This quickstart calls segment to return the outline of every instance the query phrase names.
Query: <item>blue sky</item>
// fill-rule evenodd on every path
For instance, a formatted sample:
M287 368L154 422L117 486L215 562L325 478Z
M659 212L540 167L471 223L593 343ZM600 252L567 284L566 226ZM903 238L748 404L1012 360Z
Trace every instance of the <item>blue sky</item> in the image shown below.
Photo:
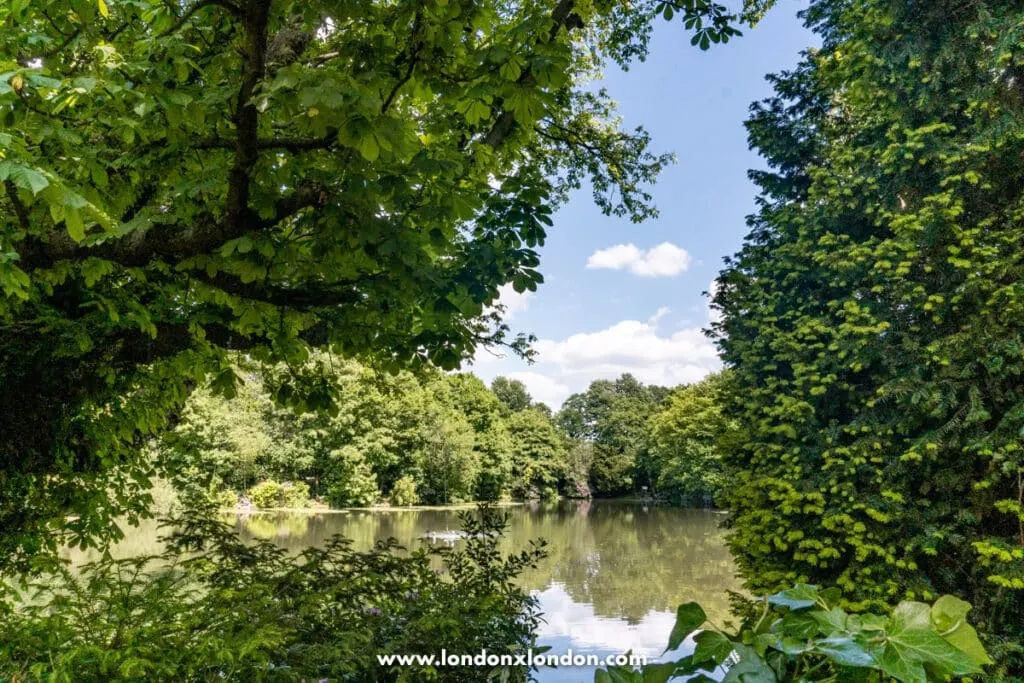
M556 409L570 393L583 391L592 380L631 372L644 382L671 385L694 381L720 367L712 346L699 331L708 323L707 292L725 256L738 250L746 231L744 217L753 211L756 189L746 176L747 169L763 165L755 152L748 150L744 125L750 103L771 94L764 74L795 67L801 50L816 42L795 14L806 5L802 0L782 0L756 28L729 42L705 52L689 45L689 36L678 22L658 22L647 62L633 64L627 73L608 68L603 84L617 102L627 129L642 125L651 133L653 152L674 151L679 161L664 172L652 192L661 216L641 224L600 214L586 187L556 214L541 254L541 268L546 280L536 293L517 295L507 287L503 296L511 329L537 335L538 360L531 366L515 358L499 359L482 350L470 370L488 382L499 374L523 380L534 397Z

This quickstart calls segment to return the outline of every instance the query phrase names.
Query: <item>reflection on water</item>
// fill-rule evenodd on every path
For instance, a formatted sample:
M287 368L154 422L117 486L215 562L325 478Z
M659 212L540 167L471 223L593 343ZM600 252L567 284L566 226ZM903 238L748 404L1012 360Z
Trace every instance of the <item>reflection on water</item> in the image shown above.
M664 650L678 604L693 600L699 601L713 621L720 624L728 619L727 591L741 588L719 526L723 515L709 511L648 507L630 503L564 501L556 504L507 507L510 527L503 541L505 552L522 549L530 539L545 538L548 542L549 557L522 577L522 583L537 594L545 619L540 634L540 644L552 646L552 654L561 654L571 648L575 654L620 654L628 650L654 658ZM378 540L393 537L406 547L417 547L430 534L434 543L452 543L459 526L457 510L420 510L351 511L316 514L247 514L234 520L241 537L269 539L293 551L322 543L336 533L351 539L357 549L368 549ZM126 529L128 537L117 554L159 551L154 527ZM540 670L539 677L545 683L594 680L592 671L578 669Z
M721 623L728 619L727 591L741 588L719 526L723 515L709 511L651 507L625 503L564 501L556 504L508 507L509 527L503 542L505 551L522 549L529 540L543 538L548 541L549 558L522 577L523 584L537 593L545 620L540 633L540 644L552 646L552 653L619 654L628 650L654 658L664 650L678 604L699 600L712 620ZM367 549L377 540L393 537L409 548L427 542L451 542L460 524L455 510L390 510L386 511L355 511L317 515L259 514L237 519L239 533L244 537L267 538L293 550L320 543L336 533L352 539L356 548ZM544 670L539 673L541 682L594 680L591 672L578 669Z

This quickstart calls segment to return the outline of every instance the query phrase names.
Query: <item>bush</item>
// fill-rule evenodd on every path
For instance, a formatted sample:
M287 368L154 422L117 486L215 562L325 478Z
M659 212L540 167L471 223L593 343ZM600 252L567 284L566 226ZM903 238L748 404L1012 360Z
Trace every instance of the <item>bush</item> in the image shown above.
M259 482L248 490L248 497L256 507L263 508L273 508L282 506L284 499L284 491L282 485L277 482L270 480Z
M400 478L395 482L390 495L390 501L392 505L399 506L409 506L416 505L419 501L416 489L416 484L414 479L408 475Z
M213 505L221 509L232 509L237 507L239 500L239 496L235 491L228 489L222 489L211 492L210 499Z
M310 497L310 490L308 484L302 481L285 483L282 488L281 497L281 506L289 508L302 508L308 505Z
M536 600L514 583L517 576L545 555L542 546L505 558L497 551L505 520L493 510L462 515L467 538L464 549L401 553L393 541L368 552L355 552L347 540L335 537L319 548L309 548L296 556L268 541L243 542L227 524L195 516L179 519L163 556L116 560L109 557L88 565L78 575L65 567L31 585L39 592L30 600L0 604L0 680L167 681L434 680L444 682L479 681L491 673L471 668L378 665L376 653L435 653L456 643L464 653L516 654L531 648L539 618ZM507 671L510 681L526 681L524 667ZM448 570L445 575L433 569L438 555Z
M905 682L936 681L982 673L982 667L991 662L974 629L966 622L970 604L949 595L941 597L932 605L910 601L900 603L890 615L848 614L841 608L839 589L819 590L814 586L800 584L762 600L761 608L740 632L732 635L715 629L703 629L708 617L697 603L680 605L666 650L675 650L689 637L696 643L692 653L677 661L646 665L642 672L620 666L596 673L595 680L634 683L683 679L710 681L724 667L727 671L724 681L859 681L879 683L893 679Z

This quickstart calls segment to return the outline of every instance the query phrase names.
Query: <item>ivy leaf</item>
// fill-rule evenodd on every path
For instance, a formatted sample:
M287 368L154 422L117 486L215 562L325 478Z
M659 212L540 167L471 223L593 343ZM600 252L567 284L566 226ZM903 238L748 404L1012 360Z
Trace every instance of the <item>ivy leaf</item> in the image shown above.
M706 613L696 602L682 604L678 607L676 621L670 634L668 645L665 652L676 650L685 638L701 626L707 619Z
M670 679L676 668L675 663L671 662L663 663L649 664L644 667L642 679L643 683L665 683Z
M955 629L962 621L966 620L966 616L971 608L970 604L951 595L944 595L935 602L930 611L931 620L940 634Z
M923 680L925 662L942 676L963 675L981 672L980 668L965 654L938 635L932 628L929 606L920 603L909 602L900 604L893 613L891 629L887 635L885 648L879 662L885 672L900 680L907 681ZM922 626L922 605L924 609L924 623Z
M824 632L830 634L839 631L839 632L847 630L847 614L836 606L826 611L824 610L815 610L810 613L812 617L822 626Z
M876 666L875 657L858 642L851 637L833 637L816 642L815 651L821 653L841 665L860 668Z
M983 666L992 662L991 658L987 654L975 630L967 621L967 614L971 608L970 604L953 596L946 595L939 598L931 608L931 620L941 637L958 649L965 653L976 665Z
M798 610L807 608L815 605L819 596L816 586L805 584L798 584L792 588L782 591L768 597L769 603L776 606L786 607L792 610Z
M720 665L732 652L734 648L733 643L723 635L714 631L702 631L695 636L696 647L693 654L693 660L698 663L708 661L712 661L716 665Z
M749 646L737 644L735 648L740 657L740 661L730 667L722 683L778 683L775 674L765 661Z

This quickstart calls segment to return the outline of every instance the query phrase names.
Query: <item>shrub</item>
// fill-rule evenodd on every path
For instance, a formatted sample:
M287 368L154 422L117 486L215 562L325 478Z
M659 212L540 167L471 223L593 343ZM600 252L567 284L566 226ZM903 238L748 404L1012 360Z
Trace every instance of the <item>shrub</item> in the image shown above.
M310 497L310 490L308 484L301 481L283 484L281 493L282 507L295 508L307 507Z
M210 499L214 506L223 509L232 509L237 507L239 500L239 496L235 491L228 489L222 489L211 492Z
M839 589L819 590L814 586L801 584L763 599L760 611L740 632L732 635L716 629L703 629L708 617L697 603L680 605L666 650L675 650L689 637L696 643L692 653L677 661L646 665L642 671L621 667L596 672L595 680L628 683L682 679L709 681L723 666L727 671L724 681L863 681L867 683L936 681L982 673L982 667L991 662L976 633L965 619L971 605L952 596L942 596L932 605L909 601L900 603L890 615L850 614L841 609Z
M461 651L513 654L532 648L539 619L536 600L513 581L545 554L541 546L504 558L497 549L506 519L488 508L475 513L462 515L467 538L464 549L399 553L393 541L368 552L354 552L349 541L336 537L319 547L294 555L266 540L243 542L227 524L193 515L178 520L164 555L120 560L108 557L84 567L78 576L66 567L31 584L38 592L30 601L0 603L0 680L167 681L433 680L444 682L478 681L490 674L471 668L378 665L375 654L393 652L431 654L457 643ZM525 681L526 669L508 669L508 680ZM438 555L448 570L445 575L433 569Z
M277 482L270 480L265 480L251 487L248 491L248 496L254 505L260 508L273 508L283 506L284 500L284 491L282 485Z
M393 486L390 496L390 501L392 505L399 506L407 506L416 505L419 501L417 493L415 480L411 477L407 475L398 479Z

